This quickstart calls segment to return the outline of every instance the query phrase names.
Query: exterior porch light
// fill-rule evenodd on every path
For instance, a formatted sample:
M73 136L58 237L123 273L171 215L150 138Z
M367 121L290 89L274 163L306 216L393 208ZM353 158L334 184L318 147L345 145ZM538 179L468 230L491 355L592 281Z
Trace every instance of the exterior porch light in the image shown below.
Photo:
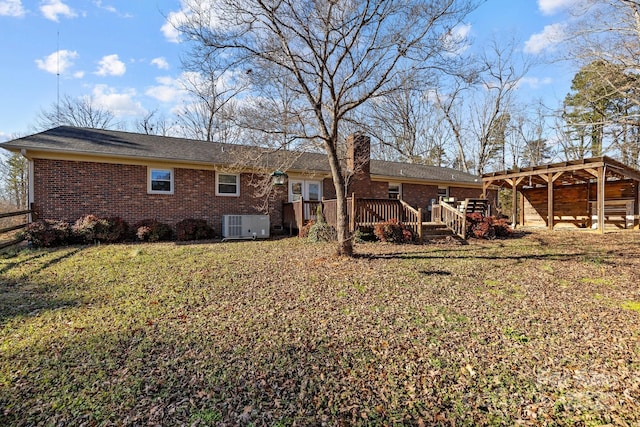
M272 179L272 185L277 186L279 186L284 185L288 176L286 173L278 169L278 170L275 171L270 175Z

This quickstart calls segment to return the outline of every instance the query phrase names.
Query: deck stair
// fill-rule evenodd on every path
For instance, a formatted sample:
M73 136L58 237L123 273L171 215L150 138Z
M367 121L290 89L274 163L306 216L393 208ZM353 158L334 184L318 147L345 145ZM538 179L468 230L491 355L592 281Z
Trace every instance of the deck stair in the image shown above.
M474 213L480 213L484 216L488 215L490 210L488 200L484 199L472 199L468 198L462 201L457 201L451 197L446 200L442 200L436 205L432 205L432 219L436 222L444 225L451 230L453 234L466 241L466 230L467 214Z
M423 232L423 240L442 240L456 236L455 233L443 223L439 222L422 222Z

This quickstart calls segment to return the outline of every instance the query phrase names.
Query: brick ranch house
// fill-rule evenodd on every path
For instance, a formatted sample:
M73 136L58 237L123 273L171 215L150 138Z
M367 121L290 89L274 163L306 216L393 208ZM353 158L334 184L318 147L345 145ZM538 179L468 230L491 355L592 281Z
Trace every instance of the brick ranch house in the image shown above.
M23 154L29 161L30 169L29 198L35 213L35 218L74 221L83 215L92 214L103 217L118 216L132 224L144 219L154 219L171 224L187 218L206 219L220 235L223 215L269 214L272 230L288 229L284 223L284 205L301 198L309 201L335 198L335 192L326 154L268 149L257 147L207 142L117 131L62 126L0 144L2 148ZM348 193L360 198L382 199L399 198L415 208L422 208L428 221L431 204L442 196L460 199L480 197L483 191L482 178L453 169L370 159L369 138L360 136L347 139L347 165L358 163L357 171L350 181ZM266 195L262 183L275 169L281 169L288 174L287 185L269 186Z

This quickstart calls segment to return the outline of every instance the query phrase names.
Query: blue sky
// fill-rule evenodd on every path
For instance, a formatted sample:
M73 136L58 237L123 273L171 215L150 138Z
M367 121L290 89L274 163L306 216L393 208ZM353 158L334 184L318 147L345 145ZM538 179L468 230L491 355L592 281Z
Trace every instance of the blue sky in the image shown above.
M185 46L179 43L167 22L179 18L182 6L181 0L0 0L0 141L32 132L38 112L55 104L58 94L73 96L92 95L95 102L116 112L116 120L133 130L135 121L151 111L166 112L179 105L183 98L177 81L181 75L180 56L185 53ZM470 18L463 30L479 45L494 34L499 38L517 38L519 50L534 59L551 51L567 17L565 10L578 0L486 0ZM564 98L575 70L567 64L538 65L531 70L519 88L521 99L542 97L550 104Z

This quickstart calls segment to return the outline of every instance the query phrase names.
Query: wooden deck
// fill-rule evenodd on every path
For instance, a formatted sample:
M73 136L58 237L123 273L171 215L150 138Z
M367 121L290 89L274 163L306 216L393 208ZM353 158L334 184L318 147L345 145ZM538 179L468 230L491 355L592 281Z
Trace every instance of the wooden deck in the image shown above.
M418 241L422 242L426 233L432 236L443 235L442 224L461 239L466 239L466 214L474 212L480 212L485 216L489 211L489 205L487 199L467 199L458 202L450 201L434 205L432 209L432 222L425 222L422 209L416 209L400 199L383 199L357 198L355 194L347 199L347 212L350 232L365 227L373 227L379 223L395 219L401 222L417 236ZM309 220L314 220L317 207L321 205L327 223L335 227L337 223L337 203L336 199L317 201L307 201L301 200L284 204L284 226L291 231L301 229Z

